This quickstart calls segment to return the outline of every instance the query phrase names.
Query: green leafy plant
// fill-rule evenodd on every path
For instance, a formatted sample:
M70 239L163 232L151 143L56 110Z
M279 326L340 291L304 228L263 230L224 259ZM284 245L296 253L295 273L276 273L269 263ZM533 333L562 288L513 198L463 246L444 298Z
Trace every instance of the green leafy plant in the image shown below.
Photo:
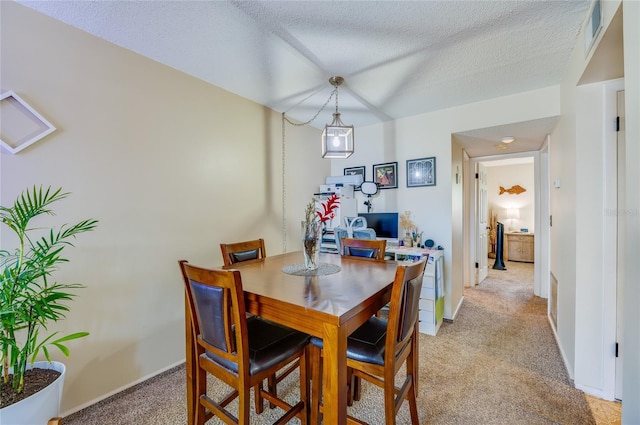
M31 220L44 214L54 215L50 205L67 197L70 193L64 193L61 188L54 190L34 187L27 189L18 197L12 207L0 206L0 220L17 236L18 244L14 251L0 250L0 276L2 287L0 294L0 343L4 383L10 382L9 368L13 369L12 387L18 394L24 389L24 376L28 363L34 363L41 349L47 361L51 361L48 346L55 346L67 357L70 352L65 342L87 336L88 332L79 332L59 337L57 331L45 337L42 331L47 329L48 324L63 319L70 308L63 303L73 299L76 295L70 292L85 286L77 283L66 284L53 281L52 274L63 263L69 261L62 256L63 248L74 245L69 241L79 234L94 229L98 222L92 219L84 220L74 225L63 225L57 229L30 228Z

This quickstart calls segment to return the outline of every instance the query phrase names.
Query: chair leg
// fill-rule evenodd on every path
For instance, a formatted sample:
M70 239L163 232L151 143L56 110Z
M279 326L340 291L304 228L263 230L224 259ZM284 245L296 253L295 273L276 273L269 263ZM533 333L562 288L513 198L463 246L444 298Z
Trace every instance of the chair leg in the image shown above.
M250 418L250 389L243 385L238 392L238 423L241 425L248 425Z
M201 401L201 396L206 395L207 387L207 383L206 372L202 369L198 367L196 374L196 391L194 395L195 400L196 404L194 413L195 417L193 423L196 425L202 425L206 422L205 412L205 408Z
M261 381L260 383L254 386L254 396L255 410L257 414L259 414L263 413L264 409L263 397L262 397L260 392L263 388L263 384Z
M300 400L304 402L304 409L300 418L301 422L301 425L307 425L309 421L310 403L310 387L309 364L310 348L308 344L304 350L304 354L300 357L299 366L299 373L300 381L299 385L300 389Z
M351 391L353 400L358 401L361 399L362 381L360 377L354 375L354 377Z
M408 393L409 411L410 409L411 423L413 425L419 425L419 421L417 407L417 402L416 397L417 397L415 385L414 386L415 380L413 375L412 378L412 382Z
M267 381L267 386L268 392L272 394L276 397L277 397L277 383L276 376L277 375L273 374L268 376ZM273 403L269 402L269 407L270 409L274 409L276 407Z
M361 378L355 375L352 368L348 368L347 373L347 381L349 386L347 396L348 394L347 405L352 406L355 401L360 401L361 391Z
M418 380L417 371L418 373L417 359L418 351L413 349L417 346L412 342L412 349L406 360L406 371L407 379L411 379L410 386L407 395L408 399L412 425L419 425L419 421L417 409L417 386L416 384ZM414 331L413 340L417 341L417 332Z
M385 421L385 425L396 425L396 404L394 375L390 368L385 368L384 379L384 399Z
M310 421L311 425L319 424L321 419L320 416L320 404L322 396L322 370L321 351L317 346L310 345L310 350L311 354L310 359L312 371L312 379L311 377L312 385L311 396Z

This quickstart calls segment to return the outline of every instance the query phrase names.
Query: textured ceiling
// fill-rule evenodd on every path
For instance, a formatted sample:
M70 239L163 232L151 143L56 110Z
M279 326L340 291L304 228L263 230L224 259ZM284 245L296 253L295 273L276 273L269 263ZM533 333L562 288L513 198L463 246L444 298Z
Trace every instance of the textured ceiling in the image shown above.
M343 2L307 1L18 1L25 5L90 33L288 115L300 121L308 121L326 103L332 89L327 80L334 74L346 78L339 91L339 107L344 122L359 127L463 104L559 84L567 60L589 6L589 0L549 1L478 1L347 1ZM484 132L459 136L460 144L483 142L483 151L471 156L491 155L496 134ZM319 127L330 121L336 103L332 100L311 125ZM546 130L528 125L528 137L542 144Z

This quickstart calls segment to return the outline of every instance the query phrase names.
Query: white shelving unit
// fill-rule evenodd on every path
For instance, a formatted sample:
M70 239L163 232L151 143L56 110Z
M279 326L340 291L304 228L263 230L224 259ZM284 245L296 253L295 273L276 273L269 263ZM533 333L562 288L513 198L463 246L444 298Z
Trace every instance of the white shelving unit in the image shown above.
M417 261L422 258L425 254L430 254L425 270L420 298L419 311L419 332L435 336L443 322L444 304L444 281L443 277L444 263L443 250L428 250L416 248L394 247L388 247L386 253L390 255L392 260L401 261Z

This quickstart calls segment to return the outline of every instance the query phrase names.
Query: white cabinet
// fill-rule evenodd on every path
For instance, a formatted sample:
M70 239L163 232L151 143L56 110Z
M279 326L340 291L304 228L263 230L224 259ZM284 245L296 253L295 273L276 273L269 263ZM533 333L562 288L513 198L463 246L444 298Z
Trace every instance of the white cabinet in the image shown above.
M426 250L415 248L393 247L388 247L386 251L391 257L397 261L414 261L418 260L428 252L429 258L425 270L419 305L419 332L431 335L436 335L443 321L444 305L444 281L443 277L444 263L443 250Z
M444 301L443 260L444 262L443 251L438 251L430 252L423 280L423 284L420 298L419 325L420 332L432 335L436 335L443 321L444 305Z

